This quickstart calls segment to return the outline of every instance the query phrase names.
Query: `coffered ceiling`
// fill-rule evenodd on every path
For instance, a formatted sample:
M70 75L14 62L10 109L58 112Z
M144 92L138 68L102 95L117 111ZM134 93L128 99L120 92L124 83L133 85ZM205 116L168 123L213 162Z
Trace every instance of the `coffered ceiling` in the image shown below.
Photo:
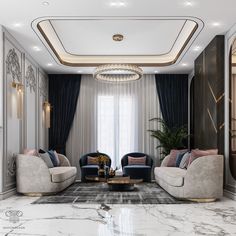
M0 22L20 43L39 64L49 73L92 73L97 65L108 63L127 63L140 65L145 73L190 73L193 68L193 61L216 34L225 34L236 22L236 17L234 13L236 6L236 0L227 0L227 2L220 0L196 0L192 1L178 0L101 0L97 1L91 0L51 0L45 1L33 0L0 0ZM123 41L113 41L113 34L123 34Z

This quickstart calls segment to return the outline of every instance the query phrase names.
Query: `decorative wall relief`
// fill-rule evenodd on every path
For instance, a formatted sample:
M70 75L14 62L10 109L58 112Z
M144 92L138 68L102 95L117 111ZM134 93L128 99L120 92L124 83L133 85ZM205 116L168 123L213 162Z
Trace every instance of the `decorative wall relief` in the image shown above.
M38 73L37 72L37 68L31 60L31 59L26 56L24 62L25 74L24 78L25 82L25 109L24 130L24 148L30 148L28 149L34 148L32 149L37 148L38 144L37 143L38 136L37 138L37 114L38 110L37 97L37 77Z
M39 91L38 102L39 106L38 115L38 121L39 129L38 127L39 133L39 147L43 149L47 149L48 147L48 129L47 129L45 124L46 120L45 119L45 115L43 107L44 102L47 100L48 100L48 80L47 76L40 72L39 73L39 82L38 80L39 86Z
M13 154L12 156L13 157L8 160L8 169L7 167L8 172L8 176L13 176L13 178L16 174L16 158L17 154Z
M20 82L21 80L21 67L19 58L15 50L15 48L11 48L13 49L10 49L7 55L6 60L6 73L11 75L13 80L13 82Z
M5 128L3 136L4 140L4 155L3 166L4 174L3 178L4 192L15 187L16 180L15 177L15 165L16 154L22 152L22 122L18 118L18 94L17 89L12 87L12 82L18 83L22 83L22 72L23 54L20 49L15 45L17 45L10 35L4 33L4 72L5 70L4 79L4 95L5 93L4 102L4 120L3 124Z
M26 87L29 87L30 88L30 92L35 92L36 90L36 77L35 72L32 66L33 65L30 65L27 67L25 79L26 81Z

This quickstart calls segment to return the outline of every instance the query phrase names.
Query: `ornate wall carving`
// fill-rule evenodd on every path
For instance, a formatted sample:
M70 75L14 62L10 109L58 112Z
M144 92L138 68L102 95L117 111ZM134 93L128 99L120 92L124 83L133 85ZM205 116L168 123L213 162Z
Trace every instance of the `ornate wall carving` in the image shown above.
M18 56L15 50L15 48L13 48L9 50L6 58L6 73L11 75L12 76L13 82L20 82L21 80L21 70L20 61Z
M36 77L35 72L32 66L33 65L30 65L27 67L25 79L26 84L27 85L25 86L30 88L30 92L35 92L36 90Z

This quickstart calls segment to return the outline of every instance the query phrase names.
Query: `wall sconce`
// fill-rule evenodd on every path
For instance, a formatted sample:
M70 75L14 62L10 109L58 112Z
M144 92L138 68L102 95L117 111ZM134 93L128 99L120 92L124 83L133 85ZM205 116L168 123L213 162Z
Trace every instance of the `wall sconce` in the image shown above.
M18 119L22 119L23 113L23 95L24 85L20 83L12 82L12 87L16 89L17 91L17 117Z
M43 108L45 113L45 124L46 128L50 128L50 118L51 104L47 101L46 100L43 104Z

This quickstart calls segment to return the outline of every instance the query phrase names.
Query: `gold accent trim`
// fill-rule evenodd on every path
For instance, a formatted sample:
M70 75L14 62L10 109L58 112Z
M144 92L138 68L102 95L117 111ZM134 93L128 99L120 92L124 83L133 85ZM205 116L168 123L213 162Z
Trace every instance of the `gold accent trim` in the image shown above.
M225 93L223 93L223 94L218 97L220 98L216 98L216 97L210 84L208 80L208 86L215 101L217 103L224 97Z
M216 133L218 132L216 127L214 123L214 121L212 117L209 109L207 107L207 111L211 121Z
M62 65L64 65L74 67L90 67L102 65L108 63L73 63L63 60L52 44L44 31L40 25L41 22L46 20L45 19L37 23L37 28L50 48L57 58ZM193 20L189 20L189 21L193 21L195 24L194 28L193 29L184 43L180 50L172 61L163 63L135 63L129 62L128 64L140 66L145 67L157 67L173 65L177 61L181 54L184 50L194 34L197 30L199 26L197 22ZM141 56L136 56L139 57Z
M221 130L225 125L225 123L223 123L219 126L219 130Z
M118 42L123 41L124 37L122 34L114 34L112 37L113 41L114 41Z
M193 198L187 200L200 203L206 203L215 202L216 200L216 198L205 198L207 199L203 198L199 198L198 200L198 198L194 199L196 198L191 199Z

